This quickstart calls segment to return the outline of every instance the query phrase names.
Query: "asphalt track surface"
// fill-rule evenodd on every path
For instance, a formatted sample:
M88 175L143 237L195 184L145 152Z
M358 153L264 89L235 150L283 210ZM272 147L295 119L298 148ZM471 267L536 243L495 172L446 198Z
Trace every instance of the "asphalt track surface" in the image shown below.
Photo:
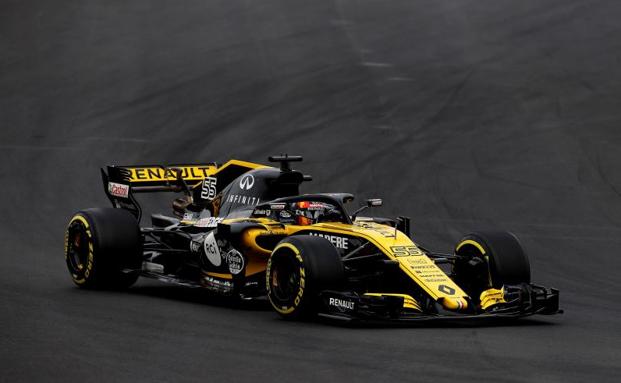
M312 382L444 381L549 382L616 381L621 373L620 292L621 246L621 3L617 1L466 0L214 1L0 1L0 217L0 381L176 381L289 381ZM478 228L505 228L518 234L529 252L535 282L560 288L565 315L491 326L451 326L349 329L318 323L286 323L264 306L235 307L208 299L195 291L142 280L127 293L82 291L71 284L62 256L63 229L69 217L80 208L107 205L97 169L105 164L170 163L240 159L260 161L280 152L305 155L301 168L316 178L304 191L352 191L360 197L384 197L383 215L409 214L416 240L428 246L449 251L462 234Z

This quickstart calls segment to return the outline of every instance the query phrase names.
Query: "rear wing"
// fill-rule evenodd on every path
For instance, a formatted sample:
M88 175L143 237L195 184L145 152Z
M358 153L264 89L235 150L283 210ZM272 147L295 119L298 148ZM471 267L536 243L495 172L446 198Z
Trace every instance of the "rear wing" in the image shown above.
M202 193L208 201L214 197L237 177L250 170L267 167L264 165L236 160L231 160L220 166L216 163L199 164L161 165L143 165L121 166L112 165L101 169L102 179L106 195L114 207L123 208L132 212L139 221L142 214L141 208L134 195L138 193L167 192L183 192L190 194L191 190L202 185Z

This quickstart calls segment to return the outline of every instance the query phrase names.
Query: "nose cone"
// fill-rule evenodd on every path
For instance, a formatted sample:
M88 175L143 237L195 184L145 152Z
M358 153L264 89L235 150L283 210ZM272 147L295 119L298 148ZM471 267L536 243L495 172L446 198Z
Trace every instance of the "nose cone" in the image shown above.
M459 297L453 298L447 297L443 297L445 298L441 298L440 302L445 309L453 311L460 311L464 310L468 308L468 303L465 298Z

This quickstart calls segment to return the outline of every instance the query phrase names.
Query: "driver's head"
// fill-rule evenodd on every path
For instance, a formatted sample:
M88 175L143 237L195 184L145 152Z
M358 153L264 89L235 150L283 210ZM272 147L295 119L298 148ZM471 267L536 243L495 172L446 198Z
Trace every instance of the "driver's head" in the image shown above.
M311 225L319 222L332 220L325 218L334 216L334 206L326 203L320 202L302 201L295 203L295 214L297 225Z
M308 225L312 225L314 222L313 212L309 209L310 205L310 201L300 201L295 204L295 211L296 223L303 226Z

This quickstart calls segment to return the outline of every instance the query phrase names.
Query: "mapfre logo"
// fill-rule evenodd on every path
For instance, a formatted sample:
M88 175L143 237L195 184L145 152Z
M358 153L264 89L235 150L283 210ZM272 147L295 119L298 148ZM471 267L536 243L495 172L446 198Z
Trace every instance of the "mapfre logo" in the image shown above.
M243 176L239 184L240 188L244 190L250 190L253 186L255 182L253 175L249 174L244 176Z
M314 236L316 236L324 238L331 242L336 248L347 250L349 246L348 239L348 238L336 236L328 234L311 232L309 235Z
M111 195L117 197L124 198L128 198L129 194L129 189L130 189L129 185L119 184L120 183L109 182L108 185L108 190Z

